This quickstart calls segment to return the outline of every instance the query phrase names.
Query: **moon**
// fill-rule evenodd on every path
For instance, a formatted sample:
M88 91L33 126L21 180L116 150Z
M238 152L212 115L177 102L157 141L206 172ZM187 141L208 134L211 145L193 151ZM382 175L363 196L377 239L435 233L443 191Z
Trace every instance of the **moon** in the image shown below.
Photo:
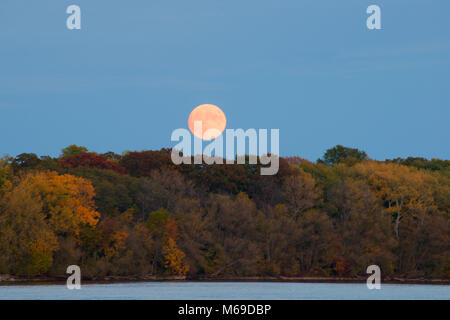
M218 107L214 105L210 104L204 104L195 108L190 114L188 121L188 125L191 132L198 138L205 140L211 140L216 138L222 134L226 127L226 117L223 111ZM201 122L201 128L198 126ZM197 128L194 126L197 125Z

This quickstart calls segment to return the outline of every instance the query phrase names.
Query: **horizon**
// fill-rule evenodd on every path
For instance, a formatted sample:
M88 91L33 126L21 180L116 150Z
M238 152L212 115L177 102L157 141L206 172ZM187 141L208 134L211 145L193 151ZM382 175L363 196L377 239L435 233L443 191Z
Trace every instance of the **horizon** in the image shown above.
M291 155L280 155L279 158L281 159L294 158L300 158L309 162L314 163L323 160L323 157L327 151L339 146L341 146L345 148L356 149L367 153L367 158L363 160L370 160L374 161L383 162L400 159L424 159L428 161L438 160L443 161L450 161L450 159L438 158L429 158L412 156L400 157L395 157L382 159L378 159L371 157L367 150L363 150L346 146L340 145L338 144L327 149L316 159L312 159L306 158L301 155L297 154ZM116 152L109 150L105 152L100 152L93 150L88 149L85 153L91 153L100 155L104 155L111 152L115 154L120 156L124 156L131 152L135 152L139 153L148 151L159 152L166 150L177 150L171 147L163 147L159 149L126 150L120 152ZM23 152L18 154L14 156L10 154L3 154L1 158L9 157L14 158L22 154L34 154L41 159L48 156L55 159L59 158L64 157L61 151L66 148L73 145L68 145L63 147L57 154L53 155L32 153L33 152ZM203 153L198 154L192 154L189 156L182 156L185 157L189 157L193 158L197 156L201 156L204 158L220 158L224 160L231 160L236 161L237 158L242 157L246 157L253 156L258 157L254 154L247 153L240 155L235 154L235 158L219 157L213 156L209 156ZM74 145L81 148L86 146ZM270 151L267 155L271 155ZM257 164L260 164L259 160Z

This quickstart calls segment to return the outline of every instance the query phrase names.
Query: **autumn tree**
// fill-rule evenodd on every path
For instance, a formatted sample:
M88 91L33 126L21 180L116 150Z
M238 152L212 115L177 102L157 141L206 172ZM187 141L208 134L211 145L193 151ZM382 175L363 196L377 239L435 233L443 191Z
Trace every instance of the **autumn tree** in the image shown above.
M1 272L21 275L32 276L43 274L48 271L52 264L53 260L53 254L58 247L57 238L55 233L52 229L48 222L43 203L39 196L34 193L33 186L27 183L22 183L9 190L1 200L0 225L0 252L2 253L0 257L0 268Z
M281 158L279 172L273 176L260 176L260 165L173 165L169 150L99 154L87 152L85 147L70 146L57 158L26 153L13 157L5 156L0 161L0 272L31 277L38 275L61 276L69 264L80 264L85 278L98 280L116 277L142 278L166 274L200 278L264 276L286 277L309 276L363 276L368 265L377 263L382 269L383 275L410 278L450 278L450 168L448 160L413 158L378 161L369 160L363 151L339 146L327 151L323 159L315 163L297 157Z
M170 150L163 149L160 151L153 151L131 152L126 153L120 160L120 164L125 168L127 173L133 176L138 177L142 177L149 176L152 171L156 169L161 169L174 166L171 160L170 155Z
M401 165L371 161L354 166L357 174L364 176L368 184L375 191L385 208L385 212L393 216L393 230L399 246L397 269L402 272L415 272L419 271L418 261L423 254L430 254L431 247L426 244L426 249L421 244L432 241L429 233L426 239L419 240L418 235L426 230L423 226L429 223L433 224L440 221L448 223L448 216L438 210L433 192L434 181L433 176L428 174L424 171ZM445 229L440 229L433 252L441 250L448 252L445 242Z
M14 170L23 169L28 169L37 167L40 163L41 161L37 155L33 153L23 153L16 156L12 162L12 166L16 169Z
M140 208L143 220L145 221L149 212L158 210L162 208L167 210L173 212L177 202L180 199L194 197L194 190L192 182L185 178L183 175L176 171L167 169L165 170L154 170L150 172L146 178L141 179L140 188L137 198L137 202Z
M298 232L297 225L293 218L284 204L279 204L273 207L267 207L264 211L264 217L260 224L261 232L259 239L261 242L261 248L263 253L259 262L261 271L264 275L275 276L298 276L301 271L297 257L296 247L294 241Z
M329 191L329 204L328 209L331 215L335 217L336 231L336 251L341 259L341 263L345 261L348 266L348 273L353 276L364 274L367 266L373 264L379 265L385 274L390 274L393 272L392 267L397 261L393 252L396 244L392 232L390 215L383 210L382 204L377 198L375 193L371 191L368 185L362 181L354 180L348 178L344 178Z
M29 185L29 189L32 195L35 196L42 201L44 213L46 214L46 219L54 232L60 235L67 234L78 235L83 226L95 226L99 218L99 214L95 209L94 199L95 193L91 183L85 179L66 174L67 175L60 175L55 172L39 172L26 175L19 183L19 185Z
M190 269L189 273L192 275L204 274L207 272L209 260L208 255L204 253L209 251L207 250L213 247L214 220L212 215L208 215L205 207L199 198L193 197L191 198L182 198L177 201L173 216L177 223L179 238L177 242L181 250L186 253L186 263L189 264Z
M386 206L386 211L392 214L395 220L394 227L395 236L399 241L400 233L400 224L404 215L416 215L422 210L433 210L435 207L431 191L426 184L427 175L423 172L411 169L405 166L394 164L380 163L373 161L360 164L355 167L356 171L367 179L367 183L375 190Z
M326 275L324 269L331 263L338 261L335 254L334 231L332 222L326 213L316 209L306 211L296 222L297 228L297 232L295 236L295 254L298 262L299 270L302 274Z
M62 167L66 168L68 167L73 168L80 167L95 168L115 171L116 173L123 174L125 173L125 169L119 165L118 161L113 159L109 159L102 155L98 155L94 153L82 153L63 157L59 159L59 163Z
M158 268L163 268L164 264L163 249L165 241L165 226L166 226L171 214L167 210L163 209L159 209L150 213L145 223L146 226L150 232L152 238L153 246L153 251L152 268L151 270L152 274L157 272Z
M176 275L186 275L189 271L189 265L185 261L185 253L181 250L179 248L177 244L178 234L178 228L176 220L172 218L169 218L166 223L165 228L165 244L163 248L164 262L164 266L169 274Z
M114 171L95 168L79 167L74 168L68 168L67 173L80 177L90 181L95 189L95 204L99 212L101 212L103 216L115 216L137 206L138 201L137 200L140 188L139 186L140 182L137 178L126 175L119 174ZM139 210L132 211L136 215L136 219L139 215Z
M209 272L213 275L225 274L238 275L246 274L252 275L257 273L258 266L257 264L261 257L261 249L256 240L260 238L260 233L257 227L256 227L263 217L261 212L257 208L254 202L244 193L240 193L234 198L222 195L212 195L209 201L207 211L208 218L212 220L212 226L213 246L209 248L208 257L210 264Z
M8 158L0 158L0 197L4 191L8 190L14 178L14 172L12 167Z
M71 156L83 154L88 152L88 150L86 147L82 146L78 146L74 144L75 145L71 145L61 150L61 157L69 157Z
M305 172L299 167L294 167L294 173L285 177L282 183L282 203L286 204L291 215L296 219L306 210L315 206L320 196L320 191L311 175Z

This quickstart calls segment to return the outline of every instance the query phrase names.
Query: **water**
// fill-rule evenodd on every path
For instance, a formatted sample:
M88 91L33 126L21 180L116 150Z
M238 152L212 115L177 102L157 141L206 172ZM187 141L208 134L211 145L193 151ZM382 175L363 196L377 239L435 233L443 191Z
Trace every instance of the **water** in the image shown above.
M417 300L437 299L442 300L450 300L450 285L432 285L382 284L381 290L369 290L365 284L319 283L256 282L138 282L136 283L92 284L82 284L81 290L70 290L64 285L18 285L0 286L0 299L113 299L118 299L183 300L187 299L196 300L213 300L220 299L229 300L233 299L242 300L246 299L253 300L275 300L279 299L294 300L323 299L336 299L340 300L355 299L375 299L394 300L398 299Z

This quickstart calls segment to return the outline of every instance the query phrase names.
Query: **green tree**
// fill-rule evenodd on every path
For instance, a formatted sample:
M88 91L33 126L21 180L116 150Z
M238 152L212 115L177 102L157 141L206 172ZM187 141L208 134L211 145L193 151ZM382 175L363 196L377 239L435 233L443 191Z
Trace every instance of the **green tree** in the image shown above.
M359 150L355 148L351 148L345 147L341 145L339 145L327 150L324 155L323 159L319 159L319 162L322 162L330 166L332 166L336 164L344 161L348 161L357 162L367 159L367 155L366 152Z
M41 161L36 154L32 153L23 153L19 155L12 161L12 164L15 169L22 168L34 168L39 165Z
M88 150L86 147L82 146L78 146L74 144L75 145L71 145L63 149L62 150L61 157L67 157L71 156L78 155L88 152Z

